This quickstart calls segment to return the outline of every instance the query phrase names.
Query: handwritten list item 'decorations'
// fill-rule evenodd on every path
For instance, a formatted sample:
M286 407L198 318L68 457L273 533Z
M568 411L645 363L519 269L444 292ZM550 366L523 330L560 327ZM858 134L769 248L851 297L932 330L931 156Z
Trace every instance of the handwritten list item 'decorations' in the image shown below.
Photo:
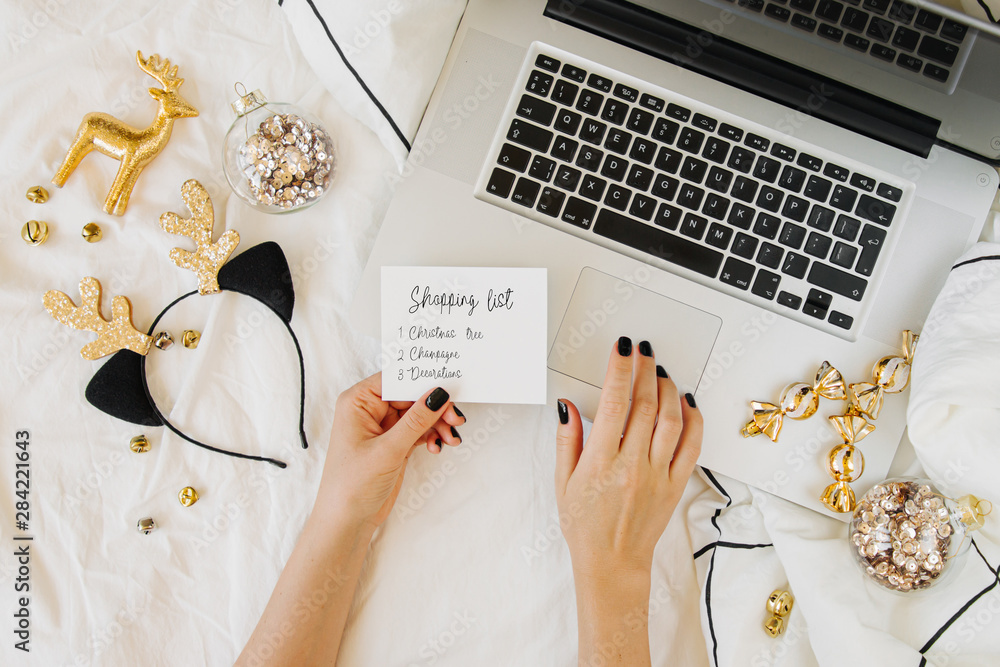
M413 401L435 386L443 387L456 402L543 404L546 400L547 276L545 268L424 267L383 267L381 273L381 320L383 349L382 400Z

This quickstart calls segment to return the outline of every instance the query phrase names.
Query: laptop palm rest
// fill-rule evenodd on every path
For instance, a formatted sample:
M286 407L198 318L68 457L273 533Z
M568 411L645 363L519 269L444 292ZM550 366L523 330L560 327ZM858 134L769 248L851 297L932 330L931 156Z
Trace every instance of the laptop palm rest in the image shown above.
M668 372L682 392L696 391L723 321L718 317L630 282L585 266L580 275L548 357L548 369L572 377L598 390L603 385L610 353L619 336L628 336L636 343L646 339L651 343L657 363ZM584 396L571 396L585 417L592 418L596 403L597 391L583 391Z

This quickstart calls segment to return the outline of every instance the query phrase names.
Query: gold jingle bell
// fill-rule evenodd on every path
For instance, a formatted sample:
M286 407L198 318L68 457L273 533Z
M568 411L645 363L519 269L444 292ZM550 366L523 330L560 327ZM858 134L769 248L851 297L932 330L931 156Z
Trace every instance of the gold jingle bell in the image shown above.
M147 535L152 532L156 528L155 523L152 518L147 517L139 520L137 524L137 530L142 533Z
M770 616L764 623L764 627L769 636L776 637L784 631L784 619L779 616Z
M198 502L199 496L196 490L192 487L188 486L183 488L178 495L179 502L185 507L189 507Z
M101 240L103 236L102 228L96 223L91 222L85 225L82 229L81 236L89 243L95 243Z
M182 337L182 343L185 348L192 349L196 349L200 341L201 333L195 330L184 330Z
M46 202L50 196L48 192L43 186L31 186L26 193L26 198L33 203L41 204Z
M166 331L161 331L154 336L153 344L160 350L168 350L173 346L174 340L170 333Z
M130 442L130 449L136 453L143 453L150 450L150 443L145 435L140 435L132 438Z
M48 234L48 226L44 221L30 220L22 227L21 233L22 239L28 244L32 246L36 246L40 245L46 241Z

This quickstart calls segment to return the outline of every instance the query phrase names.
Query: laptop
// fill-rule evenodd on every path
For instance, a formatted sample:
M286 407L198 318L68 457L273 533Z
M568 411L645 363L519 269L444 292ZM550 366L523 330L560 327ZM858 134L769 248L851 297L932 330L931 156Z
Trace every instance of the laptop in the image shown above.
M948 88L935 88L789 32L772 19L745 15L748 1L470 0L351 307L355 324L378 337L381 266L547 267L548 315L548 398L567 397L593 417L613 342L621 335L651 342L657 359L684 392L693 392L706 419L701 465L833 517L818 498L831 479L826 470L827 454L840 440L826 418L844 412L844 402L822 399L819 414L805 421L786 420L778 441L740 436L753 400L775 402L788 383L812 381L824 360L840 370L848 382L870 381L874 361L899 351L903 329L919 330L955 259L976 240L999 184L993 161L1000 153L1000 89L994 85L1000 42L989 30L978 30ZM858 495L885 477L905 428L906 396L888 396L871 435L859 444L867 470L854 486ZM764 0L761 15L774 3L804 14L805 3ZM878 1L842 2L876 15Z

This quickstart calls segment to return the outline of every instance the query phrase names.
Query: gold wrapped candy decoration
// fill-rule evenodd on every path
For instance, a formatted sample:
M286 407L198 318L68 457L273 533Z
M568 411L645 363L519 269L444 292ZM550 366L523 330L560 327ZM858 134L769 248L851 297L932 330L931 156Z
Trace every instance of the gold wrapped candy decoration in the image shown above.
M882 406L885 394L899 393L908 386L911 366L919 336L908 330L903 333L903 350L901 355L883 357L875 363L872 372L872 382L852 383L848 388L848 398L857 409L872 419L877 419Z
M741 430L742 437L752 437L763 433L776 443L782 427L784 417L797 420L805 419L815 414L818 410L820 397L837 400L846 398L844 379L840 372L825 360L817 372L813 383L797 382L785 387L777 404L755 401L749 402L753 412L752 417Z

